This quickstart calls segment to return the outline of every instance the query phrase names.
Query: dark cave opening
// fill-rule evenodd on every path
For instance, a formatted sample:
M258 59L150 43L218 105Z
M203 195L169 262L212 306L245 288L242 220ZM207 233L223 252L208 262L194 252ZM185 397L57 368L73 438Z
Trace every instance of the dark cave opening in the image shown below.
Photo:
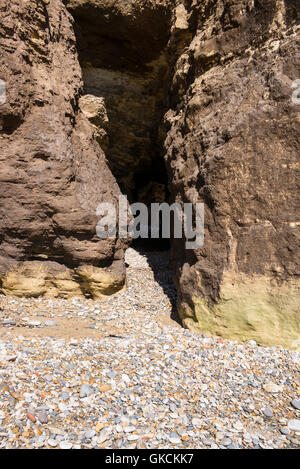
M148 207L150 225L150 209L151 203L169 202L168 178L164 160L164 150L165 130L163 124L163 117L166 109L167 83L169 72L168 62L165 51L169 36L170 13L164 9L158 10L149 9L149 17L146 24L136 19L135 23L127 22L126 16L116 13L99 11L98 15L91 16L85 8L72 11L76 21L76 33L80 63L82 68L84 86L80 106L94 127L96 139L106 155L108 164L117 181L122 193L127 196L129 203L142 202ZM157 250L169 250L171 241L160 236L158 239L142 238L134 240L132 245L142 249Z
M169 202L168 177L164 159L164 153L163 144L165 137L162 125L164 107L162 102L154 95L144 93L144 87L147 87L147 79L130 75L124 79L124 75L122 72L122 86L118 85L120 79L117 72L87 68L83 67L84 87L84 95L81 101L83 110L87 109L88 116L95 129L96 139L105 153L108 165L118 184L122 193L127 196L128 202L132 204L138 202L143 203L147 206L149 214L149 227L151 223L151 203ZM157 239L148 239L142 238L133 241L133 246L154 250L165 250L170 248L170 241L161 237ZM139 81L140 88L136 92L136 88L131 83L135 80ZM143 112L144 107L148 108L147 112ZM106 117L104 122L103 113ZM87 106L84 100L88 101Z

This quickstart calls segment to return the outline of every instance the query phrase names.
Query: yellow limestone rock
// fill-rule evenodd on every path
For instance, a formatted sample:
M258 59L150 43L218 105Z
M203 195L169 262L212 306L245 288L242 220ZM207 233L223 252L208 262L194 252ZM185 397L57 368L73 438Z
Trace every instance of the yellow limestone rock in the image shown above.
M33 261L31 262L25 262L0 275L1 286L0 291L6 295L18 297L55 297L70 298L77 297L82 298L87 295L91 296L94 299L104 299L109 295L114 294L125 288L125 273L120 272L110 272L105 269L88 266L83 266L77 269L69 269L56 263Z
M241 274L233 275L229 273L224 275L220 293L220 301L214 305L209 305L206 299L199 297L192 297L193 307L183 302L179 306L179 312L184 326L195 331L219 335L225 338L244 341L249 340L254 340L258 343L270 346L279 345L295 350L300 350L300 281L292 280L282 284L275 283L272 279L262 276L248 276Z

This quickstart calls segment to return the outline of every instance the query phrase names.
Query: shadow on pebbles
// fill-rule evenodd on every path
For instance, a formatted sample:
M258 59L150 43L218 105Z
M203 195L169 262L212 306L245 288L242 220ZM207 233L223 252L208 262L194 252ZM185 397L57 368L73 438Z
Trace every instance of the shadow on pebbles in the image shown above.
M300 424L299 377L299 353L286 350L281 347L262 347L251 341L245 344L191 333L172 320L176 301L176 294L168 267L168 252L139 252L131 248L126 253L128 289L102 303L90 300L38 299L16 299L0 296L0 448L259 448L299 448Z

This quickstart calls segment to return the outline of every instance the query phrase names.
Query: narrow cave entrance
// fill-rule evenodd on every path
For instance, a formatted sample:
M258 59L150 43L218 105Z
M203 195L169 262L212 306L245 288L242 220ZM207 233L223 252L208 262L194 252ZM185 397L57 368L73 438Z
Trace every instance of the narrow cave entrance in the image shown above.
M83 74L84 94L80 103L81 108L94 126L96 138L106 155L110 168L116 179L123 194L127 196L129 203L140 202L146 204L150 214L150 203L169 202L167 173L163 157L164 129L162 123L166 105L166 85L169 73L168 61L165 52L169 36L170 12L164 6L151 7L143 11L142 17L133 15L127 15L119 9L106 9L104 5L91 11L86 4L70 10L76 19L76 32L79 56ZM161 237L157 239L138 239L133 242L133 247L146 250L166 250L170 248L170 241ZM135 8L133 2L131 8Z

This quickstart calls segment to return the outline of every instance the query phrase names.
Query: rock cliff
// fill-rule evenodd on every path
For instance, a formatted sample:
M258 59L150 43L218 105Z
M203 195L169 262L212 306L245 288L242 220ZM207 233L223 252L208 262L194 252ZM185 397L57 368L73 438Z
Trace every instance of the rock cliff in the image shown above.
M20 296L35 296L44 295L69 297L87 295L97 298L117 291L125 285L123 244L118 240L100 240L96 235L96 206L102 201L116 203L120 190L109 169L103 152L93 137L93 128L79 106L82 84L81 71L77 57L76 45L72 18L60 0L41 0L18 2L0 0L0 77L6 84L6 101L1 107L0 233L0 276L2 293Z
M187 250L184 239L171 239L171 252L175 283L178 291L178 308L183 325L192 329L242 340L252 339L265 344L280 344L293 348L300 347L299 176L300 105L292 101L293 81L300 78L300 8L298 0L136 0L38 0L21 2L0 0L0 78L6 82L8 100L1 106L0 267L2 293L18 295L89 295L95 298L116 292L125 285L124 254L126 243L121 240L99 240L96 236L96 205L102 201L116 203L121 190L132 201L149 201L153 192L160 201L205 203L205 241L202 249Z
M189 24L194 36L176 62L170 89L171 107L166 116L170 129L165 143L167 164L172 200L183 202L205 202L205 239L203 250L186 251L181 240L173 240L173 255L179 299L179 312L186 327L238 339L254 339L261 343L299 347L300 332L299 233L299 180L300 106L292 102L292 83L300 75L299 38L299 23L300 5L296 1L209 1L189 3L187 10Z

